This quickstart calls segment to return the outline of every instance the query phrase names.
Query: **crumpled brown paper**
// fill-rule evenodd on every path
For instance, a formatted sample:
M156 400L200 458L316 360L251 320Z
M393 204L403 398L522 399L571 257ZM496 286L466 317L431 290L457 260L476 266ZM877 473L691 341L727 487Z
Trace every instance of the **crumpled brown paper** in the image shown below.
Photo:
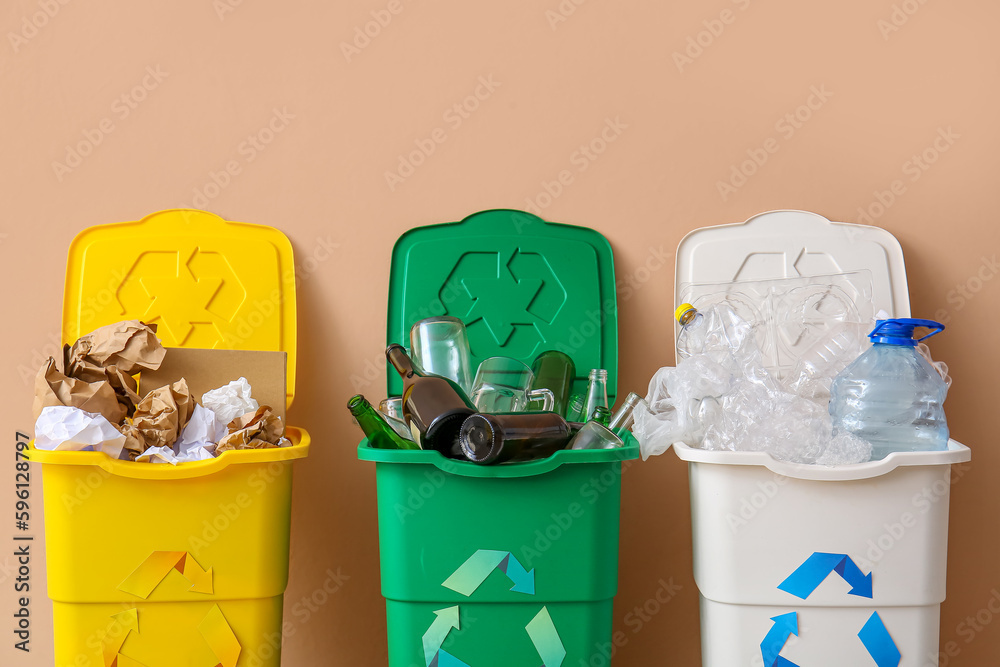
M102 327L64 347L61 369L51 357L43 364L36 379L33 410L36 420L44 407L63 405L80 408L88 412L101 414L113 424L119 425L126 416L132 415L139 400L136 382L132 376L137 371L158 369L166 351L155 337L156 325L146 325L136 319Z
M140 454L150 447L167 447L172 446L192 414L195 403L191 396L186 380L182 378L170 385L161 387L148 393L138 404L130 424L124 425L121 429L126 436L126 449L131 453Z
M125 436L125 442L122 449L127 453L130 459L133 460L147 449L143 435L133 423L128 421L115 427Z
M101 327L78 339L69 350L66 361L67 375L92 382L104 379L104 368L115 367L123 373L133 375L143 370L156 370L164 358L165 350L156 337L156 324L148 325L138 320L129 320Z
M79 408L87 412L101 414L113 424L117 424L125 418L127 410L119 401L112 385L106 381L91 383L65 375L56 367L55 360L50 357L43 365L36 378L33 412L36 421L44 407L64 405Z
M274 414L269 406L261 406L254 412L247 413L233 420L228 426L229 433L218 444L215 450L216 456L232 449L258 449L284 446L287 441L283 438L284 426L280 417Z
M156 337L156 324L148 325L138 320L129 320L101 327L82 337L73 344L64 348L64 366L66 375L90 383L108 381L128 415L132 415L139 400L136 382L132 376L143 370L156 370L164 359L165 351Z

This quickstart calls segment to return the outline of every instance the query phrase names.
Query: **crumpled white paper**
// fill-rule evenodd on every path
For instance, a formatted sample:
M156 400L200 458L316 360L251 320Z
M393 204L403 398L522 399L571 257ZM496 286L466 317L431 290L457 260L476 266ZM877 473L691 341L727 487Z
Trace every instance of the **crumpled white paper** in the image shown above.
M35 425L35 448L40 450L65 451L100 451L115 459L120 457L126 438L116 427L101 414L86 412L73 406L50 406L42 409Z
M206 392L202 397L202 405L215 413L218 420L222 425L227 425L234 419L247 413L256 411L259 406L256 400L251 397L251 386L244 377L240 378L216 389Z
M196 404L188 422L175 445L175 449L179 455L183 455L187 452L192 451L199 447L213 450L215 446L228 432L226 424L220 421L214 411Z
M213 411L196 404L189 421L178 440L172 447L151 447L137 457L135 461L155 463L168 463L174 465L179 463L204 460L214 458L214 450L218 441L227 434L227 428L221 424Z
M137 462L159 463L168 463L174 465L180 463L196 461L215 458L212 452L202 446L194 446L189 449L178 453L171 447L151 447L141 454L136 459Z

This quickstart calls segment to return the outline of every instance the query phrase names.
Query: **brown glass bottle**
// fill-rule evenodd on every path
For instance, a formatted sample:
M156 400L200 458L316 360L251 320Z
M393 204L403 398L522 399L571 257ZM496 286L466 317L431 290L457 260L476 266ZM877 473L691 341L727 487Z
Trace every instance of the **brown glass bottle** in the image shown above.
M425 449L434 449L451 458L464 458L458 442L458 435L465 418L476 413L476 409L462 389L453 380L433 375L425 375L417 369L401 345L395 344L387 348L386 357L403 379L402 407L404 419L410 428L415 440Z
M554 412L476 414L467 418L462 425L459 440L465 458L478 464L493 464L512 461L544 458L556 451L565 448L572 436L581 425L568 422Z

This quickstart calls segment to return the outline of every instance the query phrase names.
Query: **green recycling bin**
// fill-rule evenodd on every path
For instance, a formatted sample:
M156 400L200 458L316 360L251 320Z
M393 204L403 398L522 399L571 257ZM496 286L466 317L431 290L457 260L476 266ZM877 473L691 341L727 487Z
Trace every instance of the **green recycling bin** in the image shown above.
M490 466L450 460L435 451L378 450L361 441L358 458L376 463L382 592L386 600L390 667L573 667L607 655L611 646L613 598L617 591L621 471L640 454L637 442L626 433L624 449L558 452L543 460ZM617 384L617 312L612 251L606 239L594 230L544 221L525 212L494 210L475 214L460 222L415 228L400 237L393 251L388 304L388 342L407 343L410 326L422 318L450 314L467 324L473 367L490 356L505 355L530 363L542 351L555 348L572 356L577 369L573 392L583 391L590 368L607 369L609 401L613 403ZM388 395L400 395L402 381L389 369Z

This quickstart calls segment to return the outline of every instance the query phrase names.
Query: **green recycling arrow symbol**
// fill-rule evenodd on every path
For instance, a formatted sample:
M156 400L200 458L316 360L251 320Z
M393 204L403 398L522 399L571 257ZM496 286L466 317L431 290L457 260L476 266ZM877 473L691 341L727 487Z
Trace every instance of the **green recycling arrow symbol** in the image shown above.
M534 570L527 571L509 551L478 550L459 567L442 585L466 597L471 596L496 568L502 570L514 584L511 591L534 595ZM441 649L452 629L460 630L460 609L458 605L434 611L436 617L422 639L425 661L428 667L468 667L466 664ZM561 667L568 654L547 609L544 605L535 616L524 628L543 662L542 667Z
M458 605L434 611L436 618L422 638L426 664L429 666L452 629L460 630L460 611Z
M472 595L485 580L493 570L498 568L505 573L515 586L509 590L534 595L534 570L528 572L509 551L481 550L476 552L459 567L442 585L467 597Z

